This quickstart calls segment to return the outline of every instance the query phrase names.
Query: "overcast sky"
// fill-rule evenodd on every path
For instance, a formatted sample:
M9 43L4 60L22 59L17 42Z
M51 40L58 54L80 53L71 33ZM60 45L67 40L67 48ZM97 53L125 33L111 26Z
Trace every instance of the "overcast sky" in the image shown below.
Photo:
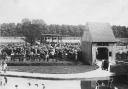
M108 22L112 24L120 25L124 25L128 26L128 0L0 0L0 23L7 22L21 22L22 17L23 18L38 19L42 19L48 24L76 24L74 25L81 24L86 24L86 22L94 21L95 22Z

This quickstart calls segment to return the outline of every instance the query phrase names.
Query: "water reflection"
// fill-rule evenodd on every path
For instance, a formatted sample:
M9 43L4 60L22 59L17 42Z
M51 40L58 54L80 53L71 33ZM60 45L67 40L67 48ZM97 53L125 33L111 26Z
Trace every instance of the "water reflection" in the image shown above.
M12 77L0 76L0 89L128 89L128 76L124 75L120 75L120 76L111 77L108 79L104 80L100 78L100 79L93 80L95 79L88 80L84 79L86 80L46 80L38 79L22 78Z
M81 89L115 89L115 88L111 86L112 82L112 78L111 80L105 80L91 81L81 81Z
M84 80L84 82L82 79L81 84L81 89L128 89L128 75L119 75L121 76L116 76L112 77L108 80L102 80L88 81Z

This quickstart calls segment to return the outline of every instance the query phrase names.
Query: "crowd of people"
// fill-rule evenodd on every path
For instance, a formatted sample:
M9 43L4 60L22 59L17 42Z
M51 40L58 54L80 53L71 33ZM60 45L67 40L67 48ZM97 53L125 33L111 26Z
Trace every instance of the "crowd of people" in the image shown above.
M123 53L117 52L116 55L116 60L122 61L127 60L128 60L128 51L126 52L121 52Z
M3 46L1 48L0 58L4 60L13 61L18 61L22 62L27 61L49 61L50 59L54 59L56 61L61 60L61 61L65 60L70 61L78 61L80 56L81 51L80 49L80 45L66 44L57 44L53 46L51 45L53 44L43 44L30 46L29 44L25 45L27 44L23 45L19 44L18 45L12 44L11 45Z

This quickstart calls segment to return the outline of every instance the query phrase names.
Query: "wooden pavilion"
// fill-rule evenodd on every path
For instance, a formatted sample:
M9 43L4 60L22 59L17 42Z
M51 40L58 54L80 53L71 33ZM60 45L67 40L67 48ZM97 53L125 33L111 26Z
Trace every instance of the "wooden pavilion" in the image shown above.
M112 29L110 24L106 23L97 23L89 22L91 23L87 23L85 28L84 33L82 37L82 60L87 64L94 65L97 60L102 61L100 60L106 59L104 60L114 61L115 57L115 53L114 49L116 40L115 39Z
M41 37L40 43L44 43L51 42L53 43L54 42L58 43L62 41L62 35L54 34L42 34Z

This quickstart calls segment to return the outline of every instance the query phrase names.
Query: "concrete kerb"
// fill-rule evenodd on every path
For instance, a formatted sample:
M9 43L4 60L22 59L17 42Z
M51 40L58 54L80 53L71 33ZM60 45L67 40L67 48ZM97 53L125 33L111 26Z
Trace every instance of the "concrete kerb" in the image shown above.
M83 73L71 74L48 74L34 73L21 72L7 71L6 73L2 72L1 71L0 76L14 77L25 78L41 79L50 80L78 80L85 79L90 80L99 78L103 79L107 79L111 76L114 76L115 74L108 71L102 70L99 68L98 69L91 71Z

